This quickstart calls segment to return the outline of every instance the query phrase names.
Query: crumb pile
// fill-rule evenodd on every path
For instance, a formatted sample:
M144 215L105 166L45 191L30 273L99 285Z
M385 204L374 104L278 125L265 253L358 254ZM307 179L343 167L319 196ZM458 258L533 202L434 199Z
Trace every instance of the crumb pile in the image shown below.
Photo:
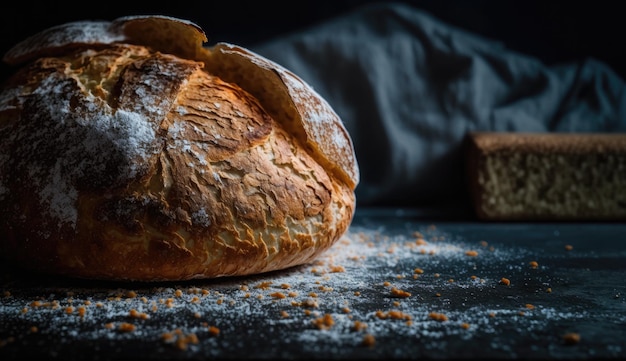
M577 322L589 318L590 309L567 304L566 279L551 271L552 258L525 249L502 245L492 246L488 240L463 238L441 231L435 224L392 232L382 228L354 225L340 241L314 263L283 271L248 277L160 284L115 284L63 279L36 279L7 275L2 281L0 299L0 354L42 355L81 359L88 353L93 360L123 358L131 354L155 355L153 359L175 357L183 359L227 358L292 358L304 355L311 358L429 357L444 355L463 357L488 354L493 357L572 356L585 341L577 329ZM606 347L600 351L611 356L624 354L621 344L606 340ZM624 313L597 311L597 316L613 319L616 325L626 322ZM561 253L575 252L570 245L564 244Z

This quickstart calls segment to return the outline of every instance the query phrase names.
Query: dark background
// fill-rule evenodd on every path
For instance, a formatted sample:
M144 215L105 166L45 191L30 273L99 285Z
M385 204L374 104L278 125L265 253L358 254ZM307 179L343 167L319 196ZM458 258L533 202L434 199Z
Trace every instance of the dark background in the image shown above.
M404 1L430 13L447 23L502 42L509 48L538 58L548 64L581 60L590 57L603 61L615 70L622 78L626 78L626 58L624 49L625 20L619 1L598 0L592 1L551 1L529 0L525 1L475 0L411 0ZM302 0L290 2L238 1L233 0L192 2L188 1L138 2L110 0L97 2L35 2L31 1L3 2L0 23L2 30L0 53L4 54L16 42L45 28L65 22L79 20L111 20L120 16L153 14L173 16L193 21L204 29L211 43L224 41L243 46L249 46L289 32L301 30L350 11L355 8L374 1L337 0L333 1L316 1ZM10 71L3 63L2 78Z

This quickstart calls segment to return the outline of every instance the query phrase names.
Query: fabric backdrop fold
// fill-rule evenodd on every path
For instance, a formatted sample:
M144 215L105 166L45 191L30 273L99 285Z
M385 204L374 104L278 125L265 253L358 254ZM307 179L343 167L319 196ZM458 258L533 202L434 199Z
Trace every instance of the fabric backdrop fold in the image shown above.
M369 5L311 28L255 45L251 49L291 70L314 87L339 114L352 137L361 172L361 182L357 188L357 206L426 206L447 205L465 207L469 201L464 169L463 144L469 131L575 132L626 132L626 98L624 81L605 64L592 58L573 63L549 66L535 58L509 50L500 42L484 38L447 24L420 10L398 2Z

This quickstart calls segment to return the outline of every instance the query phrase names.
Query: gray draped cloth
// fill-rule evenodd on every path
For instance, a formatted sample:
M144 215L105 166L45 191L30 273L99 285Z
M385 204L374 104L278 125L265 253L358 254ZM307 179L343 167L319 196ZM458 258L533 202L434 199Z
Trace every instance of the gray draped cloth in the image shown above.
M465 179L463 145L469 131L588 132L626 132L626 98L624 81L605 64L593 59L567 64L548 66L535 58L509 50L500 42L484 38L447 24L422 11L404 4L387 3L371 5L308 29L255 45L250 49L286 67L314 87L338 113L352 137L361 173L361 181L356 190L357 205L400 206L467 205L469 198Z

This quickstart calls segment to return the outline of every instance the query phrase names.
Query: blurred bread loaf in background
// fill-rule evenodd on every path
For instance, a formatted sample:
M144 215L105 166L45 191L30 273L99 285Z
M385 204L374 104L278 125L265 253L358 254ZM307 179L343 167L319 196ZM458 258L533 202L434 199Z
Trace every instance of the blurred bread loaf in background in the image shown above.
M626 220L626 133L525 133L503 132L472 132L468 137L466 159L467 172L470 194L476 215L484 220Z

